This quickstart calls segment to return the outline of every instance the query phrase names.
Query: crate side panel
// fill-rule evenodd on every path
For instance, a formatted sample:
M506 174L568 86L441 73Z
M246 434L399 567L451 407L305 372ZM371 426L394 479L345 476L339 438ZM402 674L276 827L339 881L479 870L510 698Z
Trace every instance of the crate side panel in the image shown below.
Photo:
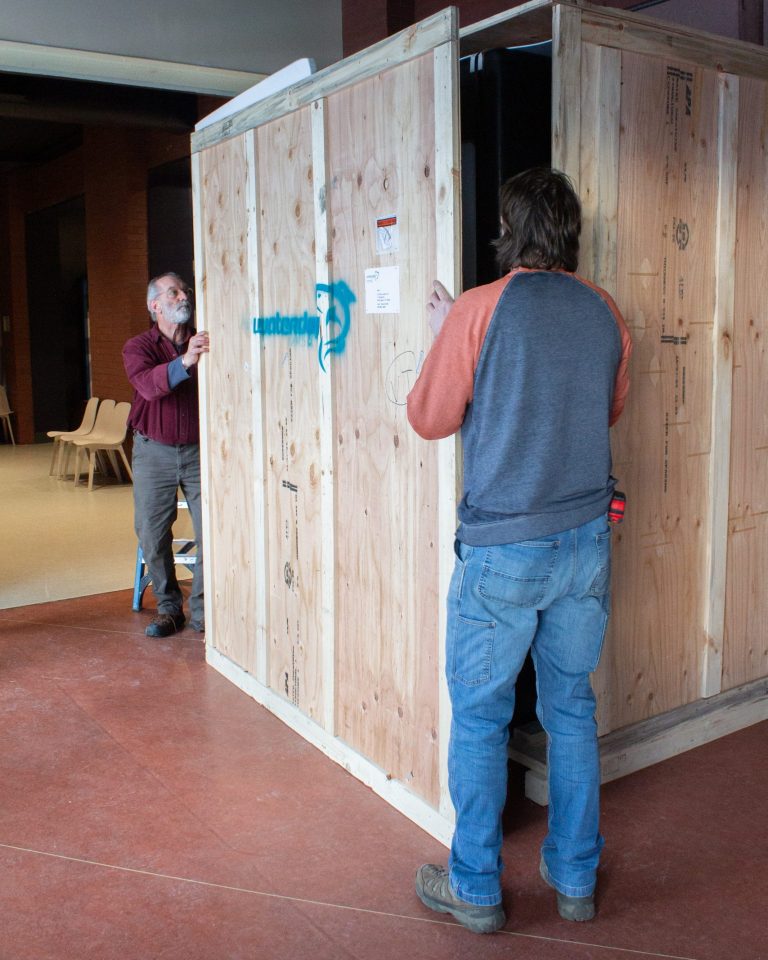
M438 609L443 600L438 592L437 447L418 438L407 424L405 400L429 342L424 309L435 271L435 173L433 55L426 55L328 98L329 200L335 283L344 282L355 298L345 341L326 359L333 364L336 423L337 613L337 735L434 806L438 804ZM399 295L399 308L387 298Z
M627 519L614 538L614 606L609 638L596 682L603 733L697 700L704 635L706 529L710 441L717 178L717 97L715 73L691 65L635 54L622 54L622 74L619 167L617 300L627 319L634 342L631 391L625 414L613 430L614 472L628 497Z
M251 337L249 310L247 180L249 174L244 136L200 152L201 210L205 260L203 267L204 314L211 341L211 352L205 359L208 420L208 500L211 543L207 553L211 567L208 578L214 593L206 598L206 614L215 647L246 670L255 672L257 624L254 558L256 554L253 486L256 481L254 462L252 384L248 366L242 359L250 357Z
M768 567L768 415L763 388L768 379L768 282L763 253L768 243L768 213L765 200L768 189L768 148L765 141L768 128L768 82L743 78L740 84L736 275L734 326L733 413L732 426L728 556L726 586L726 627L723 664L723 689L728 689L768 675L768 596L764 584L764 572Z
M579 272L610 292L616 294L618 200L619 186L619 158L621 83L621 54L617 51L584 42L581 57L581 141L579 154L580 174L579 180L582 211L582 229L580 239Z
M266 452L266 490L268 537L267 587L269 602L268 651L268 686L320 723L323 711L320 615L321 526L318 361L318 323L315 285L314 222L311 111L310 106L260 126L256 132L259 181L260 264L261 292L258 317L253 320L253 335L261 341L264 354L263 410Z

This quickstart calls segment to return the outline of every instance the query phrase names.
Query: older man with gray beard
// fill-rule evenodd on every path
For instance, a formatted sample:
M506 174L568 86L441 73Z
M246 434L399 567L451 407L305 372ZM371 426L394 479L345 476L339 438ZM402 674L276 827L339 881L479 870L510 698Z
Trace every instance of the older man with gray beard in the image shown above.
M190 626L196 631L204 631L201 500L197 366L201 356L209 351L208 333L194 330L192 323L193 310L188 286L176 273L167 273L152 279L147 290L147 306L153 323L151 329L127 341L123 349L124 367L135 392L128 423L134 434L133 456L135 527L155 593L157 613L144 632L151 637L168 637L184 627L183 598L176 576L172 548L172 529L177 513L177 492L180 487L192 518L198 550L189 604Z

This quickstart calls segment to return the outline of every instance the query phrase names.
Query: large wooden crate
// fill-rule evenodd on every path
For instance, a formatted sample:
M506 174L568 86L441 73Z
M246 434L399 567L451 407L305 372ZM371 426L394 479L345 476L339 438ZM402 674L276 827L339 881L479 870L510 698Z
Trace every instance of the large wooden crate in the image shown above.
M460 32L452 9L199 132L193 136L199 324L210 330L212 351L201 367L206 514L207 654L210 663L437 837L448 840L452 819L445 764L450 715L443 675L444 598L452 566L459 462L455 440L424 443L406 425L405 397L430 342L423 309L434 277L459 290L460 236L458 54L551 39L553 95L552 160L579 185L585 219L580 270L615 294L635 339L630 402L614 434L614 470L628 496L628 518L615 537L614 614L602 664L596 678L606 780L768 716L768 596L761 588L768 563L768 425L762 398L768 281L760 259L766 231L768 56L757 48L582 4L536 0ZM513 749L540 782L544 767L539 738L517 736Z

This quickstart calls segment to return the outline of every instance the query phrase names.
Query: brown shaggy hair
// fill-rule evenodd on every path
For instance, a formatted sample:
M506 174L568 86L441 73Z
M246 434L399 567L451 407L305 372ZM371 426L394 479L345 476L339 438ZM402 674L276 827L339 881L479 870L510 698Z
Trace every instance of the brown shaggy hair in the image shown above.
M562 269L571 272L577 270L581 216L580 202L568 177L561 172L550 168L541 167L530 169L514 176L504 183L500 191L501 236L494 242L497 252L497 261L503 273L518 267L547 270Z

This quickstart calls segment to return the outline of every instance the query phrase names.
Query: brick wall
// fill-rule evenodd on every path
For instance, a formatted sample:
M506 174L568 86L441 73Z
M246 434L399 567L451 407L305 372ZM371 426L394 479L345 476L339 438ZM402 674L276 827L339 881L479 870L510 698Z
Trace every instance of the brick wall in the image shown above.
M77 149L35 171L17 171L4 178L3 186L4 202L1 217L0 229L4 235L5 282L2 297L2 314L10 317L10 331L4 334L4 359L8 390L15 416L17 441L21 443L33 442L34 438L32 399L32 380L27 295L25 217L28 212L44 208L81 195L83 191L82 164L82 151Z
M130 400L132 392L122 368L121 349L125 340L146 327L146 311L142 309L147 281L147 209L145 151L141 138L130 128L86 129L84 142L85 156L87 261L91 350L92 393L101 398L111 397L116 400Z
M145 301L148 267L147 234L147 171L151 168L189 154L189 136L130 127L85 127L82 147L53 162L3 177L0 205L0 236L3 242L0 305L3 314L11 316L12 328L3 341L9 392L16 416L17 438L22 444L34 441L25 244L25 214L84 194L85 199L92 389L95 396L131 400L131 389L123 372L121 351L124 341L147 327Z

